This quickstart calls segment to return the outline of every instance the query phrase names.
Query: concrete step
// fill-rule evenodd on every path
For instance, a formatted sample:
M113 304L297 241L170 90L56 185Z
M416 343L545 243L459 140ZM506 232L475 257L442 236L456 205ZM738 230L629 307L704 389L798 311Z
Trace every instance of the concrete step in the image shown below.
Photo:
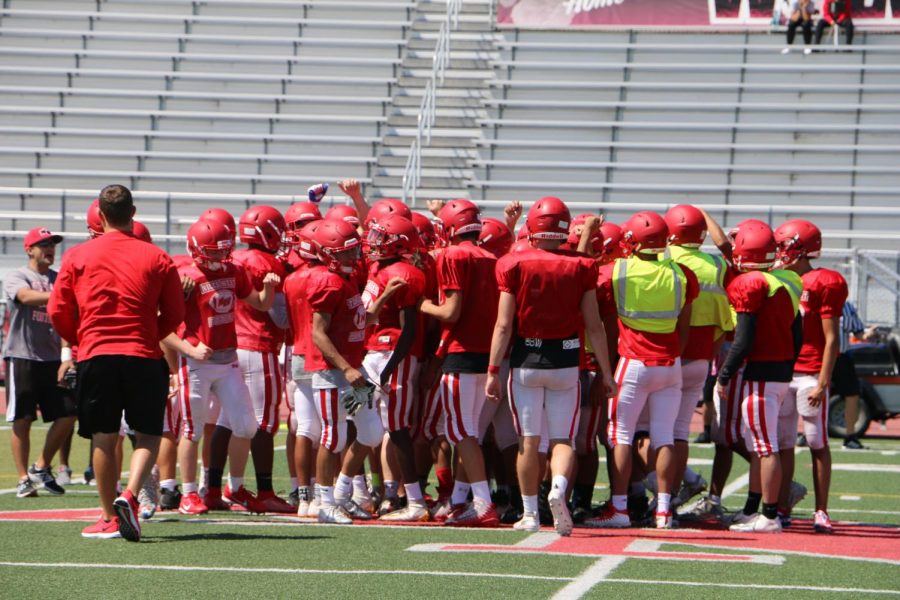
M477 14L487 16L490 10L490 1L484 0L480 1L466 0L462 4L460 10L461 15ZM416 11L425 14L445 14L447 9L446 1L442 0L436 1L422 1L417 3Z
M451 62L458 60L488 61L500 59L500 53L486 49L477 49L473 50L465 49L455 49L451 43L450 55L451 57ZM434 55L434 47L429 48L417 49L407 51L406 56L407 59L425 60L432 60Z
M444 118L451 119L483 119L487 117L487 111L479 107L474 108L458 107L443 107L437 106L435 114L438 119ZM419 114L419 108L416 104L415 106L395 106L390 112L388 116L405 117L412 117L417 118ZM475 127L474 123L466 127Z
M467 59L455 58L451 55L449 70L454 71L480 70L493 69L490 60L476 59ZM431 57L423 58L411 58L408 56L403 61L401 69L426 69L430 71L434 62Z
M419 183L419 188L456 189L461 189L464 185L460 179L449 177L427 177L423 175ZM402 188L402 175L402 169L398 169L401 174L396 176L387 176L377 175L373 177L372 184L377 187L389 187Z
M465 89L478 88L488 90L488 85L487 81L472 77L463 77L459 78L446 76L440 87L444 89L464 88ZM422 88L426 87L428 78L430 78L430 70L427 78L419 74L400 77L397 82L396 86L400 88Z
M481 158L479 151L473 148L452 148L430 147L424 147L421 151L422 157L432 159L443 159L476 160ZM381 157L386 158L402 158L404 161L409 154L409 145L405 146L386 146L382 148Z
M436 101L437 109L482 109L482 99L474 97L466 97L448 96L444 94L445 90L441 89L438 93ZM391 104L395 107L406 108L412 108L418 111L422 101L421 95L416 96L410 95L396 95Z
M468 169L471 162L470 158L462 157L432 157L422 156L421 161L423 169ZM394 156L383 154L379 158L376 166L378 169L397 168L404 169L409 156L398 155Z
M423 185L416 188L417 202L413 206L414 209L419 210L425 209L425 201L432 199L440 199L445 200L458 199L462 198L466 199L470 199L470 190L464 187L451 186L446 188L428 187ZM377 193L369 194L373 197L393 197L397 198L402 197L403 190L401 185L388 183L384 185L372 185Z
M475 139L468 137L444 137L434 134L430 142L429 147L433 148L472 149L476 148ZM385 135L382 141L382 147L400 147L408 148L416 136L414 129L410 128L408 133L401 135Z
M441 128L473 128L476 124L476 117L444 117L436 119L435 126ZM387 125L391 127L418 127L418 115L392 115L388 117Z
M421 171L423 181L432 179L463 180L470 180L474 178L474 172L470 169L464 168L453 168L431 167L423 165ZM393 166L378 167L375 171L375 177L391 177L402 178L405 170L405 165L399 167Z

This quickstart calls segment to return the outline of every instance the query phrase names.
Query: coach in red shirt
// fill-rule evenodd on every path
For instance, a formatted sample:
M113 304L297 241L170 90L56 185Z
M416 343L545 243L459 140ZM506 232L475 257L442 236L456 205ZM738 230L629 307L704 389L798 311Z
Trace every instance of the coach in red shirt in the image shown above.
M119 184L104 187L100 194L100 213L105 235L74 248L66 255L48 306L50 320L63 339L79 346L78 378L79 434L93 439L93 460L102 515L97 523L83 530L83 537L140 539L137 495L155 460L160 441L168 391L168 370L159 344L161 339L173 332L184 316L181 283L171 260L160 248L131 236L135 208L130 191ZM123 411L127 422L136 433L136 445L132 456L127 489L117 499L115 492L117 479L115 449Z

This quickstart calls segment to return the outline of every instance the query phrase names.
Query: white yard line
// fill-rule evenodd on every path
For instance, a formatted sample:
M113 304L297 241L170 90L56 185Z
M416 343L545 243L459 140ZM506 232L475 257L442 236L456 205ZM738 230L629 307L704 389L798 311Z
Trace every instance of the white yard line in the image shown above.
M875 464L853 463L834 463L832 466L833 471L865 472L876 473L900 473L900 465L890 464Z
M517 543L513 545L513 547L520 548L544 548L561 537L556 532L544 531L534 533Z
M611 573L627 559L627 557L621 556L608 556L599 559L590 566L580 575L564 587L552 597L555 600L575 600L582 597L587 593L596 585L606 580Z
M494 573L397 570L357 570L335 569L299 569L275 568L219 567L168 565L89 563L63 562L55 563L22 562L2 561L0 567L62 568L83 569L138 570L161 571L250 573L281 574L314 574L337 575L351 574L364 575L400 575L492 578L556 581L574 581L571 577L540 576L534 575Z
M900 595L900 590L889 590L858 588L834 588L815 586L775 585L735 583L699 582L632 579L606 578L605 583L620 583L681 586L700 587L714 587L738 589L747 588L765 590L788 590L809 591L827 593L838 593L843 594L862 593L886 595Z

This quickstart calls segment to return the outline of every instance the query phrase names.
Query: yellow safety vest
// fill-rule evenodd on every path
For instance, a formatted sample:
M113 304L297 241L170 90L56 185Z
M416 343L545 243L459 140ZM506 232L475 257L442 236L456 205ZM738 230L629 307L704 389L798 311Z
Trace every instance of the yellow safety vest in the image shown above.
M723 258L706 253L698 249L680 246L669 246L664 253L664 258L672 258L675 262L688 268L697 276L700 290L699 296L692 303L690 325L694 327L715 326L719 331L715 337L719 337L722 332L732 331L734 327L734 319L724 286L727 266Z
M617 259L613 269L612 281L618 316L623 323L632 329L654 333L670 333L675 330L678 317L685 304L687 280L683 272L673 260L647 261L633 257L628 259Z
M794 272L787 270L776 269L769 272L761 272L767 282L769 290L767 296L771 298L779 289L784 288L790 296L793 308L793 313L796 318L798 312L800 300L803 288L802 278Z

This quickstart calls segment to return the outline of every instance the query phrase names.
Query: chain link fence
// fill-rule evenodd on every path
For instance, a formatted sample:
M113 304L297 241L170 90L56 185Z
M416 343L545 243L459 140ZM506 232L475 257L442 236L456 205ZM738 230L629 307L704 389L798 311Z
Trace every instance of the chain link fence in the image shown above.
M829 268L841 273L847 280L850 292L849 300L855 304L862 320L868 325L877 325L897 328L900 324L900 251L884 251L853 249L827 252L813 264L819 267Z

